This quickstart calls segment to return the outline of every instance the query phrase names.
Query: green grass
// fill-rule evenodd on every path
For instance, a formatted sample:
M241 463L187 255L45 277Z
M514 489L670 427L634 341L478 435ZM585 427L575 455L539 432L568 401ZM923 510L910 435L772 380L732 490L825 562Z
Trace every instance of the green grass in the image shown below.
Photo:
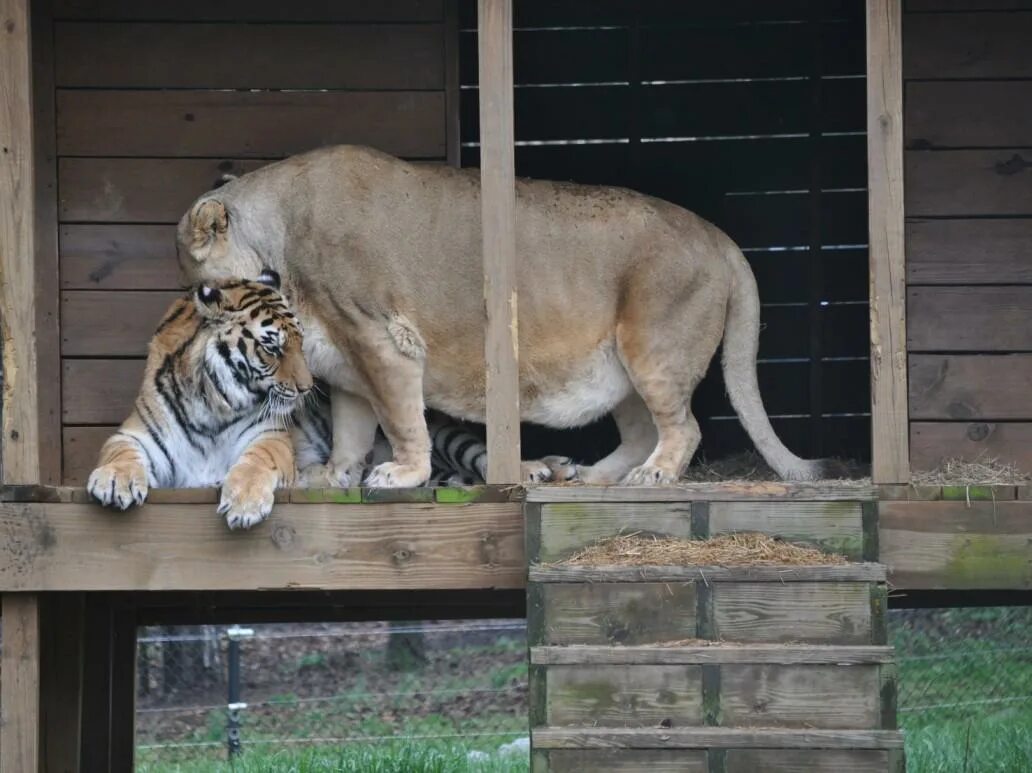
M528 773L529 762L525 754L495 755L484 761L469 760L467 748L444 749L426 746L393 744L375 745L362 744L342 748L320 747L293 749L248 750L231 763L199 760L191 762L137 762L137 773Z
M1025 773L1032 770L1032 707L1022 711L1006 712L963 719L952 719L936 722L915 721L906 723L907 773Z

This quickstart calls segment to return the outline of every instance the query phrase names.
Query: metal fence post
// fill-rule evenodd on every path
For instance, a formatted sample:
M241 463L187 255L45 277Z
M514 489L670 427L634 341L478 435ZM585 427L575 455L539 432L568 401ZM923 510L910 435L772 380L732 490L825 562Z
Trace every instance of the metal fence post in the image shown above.
M241 750L240 727L240 712L248 706L240 700L240 640L254 635L253 629L243 628L235 625L225 631L228 639L227 710L227 751L230 758L236 756Z

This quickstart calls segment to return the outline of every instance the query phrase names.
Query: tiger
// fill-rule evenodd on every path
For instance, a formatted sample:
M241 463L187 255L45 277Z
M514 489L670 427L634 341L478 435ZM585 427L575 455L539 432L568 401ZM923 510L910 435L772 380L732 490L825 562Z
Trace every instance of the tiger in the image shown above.
M293 485L296 479L295 456L287 422L313 391L314 382L302 353L303 333L301 324L280 292L280 277L273 271L262 271L256 281L234 280L201 284L171 304L149 344L142 386L129 416L101 448L98 463L87 481L87 492L101 504L123 510L145 502L150 487L222 487L217 512L224 516L230 529L247 529L264 520L272 510L275 488Z

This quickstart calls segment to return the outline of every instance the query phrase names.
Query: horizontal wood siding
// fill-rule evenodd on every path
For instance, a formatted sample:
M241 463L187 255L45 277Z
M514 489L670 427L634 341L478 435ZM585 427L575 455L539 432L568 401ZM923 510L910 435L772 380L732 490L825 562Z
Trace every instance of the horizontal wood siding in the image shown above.
M1028 399L1032 374L1032 166L1032 60L1027 43L1032 33L1032 3L1010 0L909 0L905 6L904 43L909 384L911 459L914 469L936 468L948 457L990 455L1032 471L1032 403Z
M158 320L180 291L175 251L175 224L196 196L219 185L225 175L241 175L288 155L334 143L368 144L402 157L444 161L447 144L444 4L441 0L392 0L328 3L305 0L289 5L264 1L219 3L56 0L54 13L55 81L61 311L63 480L81 484L94 464L99 445L128 412L139 386L146 346Z

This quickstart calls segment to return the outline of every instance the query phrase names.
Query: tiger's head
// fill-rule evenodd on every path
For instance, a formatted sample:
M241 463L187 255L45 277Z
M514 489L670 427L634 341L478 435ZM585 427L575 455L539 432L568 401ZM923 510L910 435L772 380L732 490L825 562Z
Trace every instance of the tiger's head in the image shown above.
M313 389L313 379L302 354L303 328L281 293L279 276L271 270L264 270L256 281L232 280L198 285L194 291L193 302L203 330L203 367L208 378L223 399L235 409L256 406L264 403L271 414L286 415L293 411L300 400Z

